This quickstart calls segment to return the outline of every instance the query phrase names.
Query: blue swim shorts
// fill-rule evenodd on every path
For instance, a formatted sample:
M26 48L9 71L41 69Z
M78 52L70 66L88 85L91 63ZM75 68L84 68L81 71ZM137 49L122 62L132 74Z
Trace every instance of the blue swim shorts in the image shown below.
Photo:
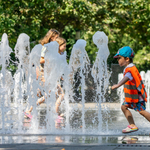
M129 103L125 101L121 104L124 105L129 108L131 109L135 109L133 110L140 112L138 111L142 111L146 109L146 105L145 101L140 101L137 103Z

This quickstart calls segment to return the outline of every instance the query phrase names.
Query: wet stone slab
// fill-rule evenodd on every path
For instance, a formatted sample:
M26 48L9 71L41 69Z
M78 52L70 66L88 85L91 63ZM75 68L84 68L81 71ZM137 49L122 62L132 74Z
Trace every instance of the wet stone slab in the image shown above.
M105 144L141 144L145 143L146 144L150 144L150 137L148 136L140 136L133 134L127 134L129 135L115 136L105 136L87 135L6 135L0 136L0 143L1 145L6 144L23 144L27 143L38 144L42 144L63 145L79 145L90 144L94 145Z

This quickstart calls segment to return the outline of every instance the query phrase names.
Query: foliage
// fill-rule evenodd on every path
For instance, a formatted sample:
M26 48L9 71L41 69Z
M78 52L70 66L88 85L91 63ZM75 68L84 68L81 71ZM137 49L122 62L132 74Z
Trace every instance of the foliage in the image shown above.
M135 56L134 61L135 64L136 62L136 66L141 70L145 70L145 71L150 69L150 51L149 46L146 46L144 47L140 50L139 50Z
M52 1L44 0L24 0L20 1L16 0L11 0L7 1L0 1L0 21L1 25L0 30L0 37L2 37L2 34L6 32L9 38L10 47L14 47L18 37L20 33L24 32L30 36L31 48L43 37L50 28L54 28L60 31L61 35L67 40L67 48L68 58L69 58L73 44L76 42L75 36L78 29L81 33L81 38L85 39L87 43L86 49L90 58L92 63L95 60L97 49L92 40L93 34L97 31L104 31L108 35L109 41L109 45L110 55L108 59L108 63L117 63L113 57L119 48L126 45L131 46L134 50L136 54L134 61L137 65L139 69L145 70L150 69L150 63L149 59L150 51L150 22L149 24L150 16L150 2L147 0L86 0L50 0ZM16 55L12 54L12 59L15 60L15 56Z

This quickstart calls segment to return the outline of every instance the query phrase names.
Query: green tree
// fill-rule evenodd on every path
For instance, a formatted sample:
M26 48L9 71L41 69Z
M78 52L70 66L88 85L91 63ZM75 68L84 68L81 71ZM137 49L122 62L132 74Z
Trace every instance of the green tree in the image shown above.
M20 1L16 0L11 0L7 1L0 1L0 21L1 25L0 30L0 38L5 31L8 35L10 45L13 49L15 45L19 34L23 32L30 36L30 40L32 44L31 47L41 39L46 33L50 28L54 28L60 31L62 36L67 40L67 47L68 55L70 55L72 47L76 40L75 38L76 30L81 30L81 38L85 39L87 43L86 49L90 58L92 63L95 60L97 49L95 45L93 44L92 39L93 34L97 31L104 31L108 35L109 41L110 57L109 55L108 63L117 63L113 57L119 48L126 45L131 46L134 50L136 54L134 61L140 69L149 69L150 64L149 60L150 48L150 26L149 22L150 18L150 2L147 0L99 0L101 1L93 0L50 0L52 1L44 0L24 0ZM15 60L13 53L12 56Z

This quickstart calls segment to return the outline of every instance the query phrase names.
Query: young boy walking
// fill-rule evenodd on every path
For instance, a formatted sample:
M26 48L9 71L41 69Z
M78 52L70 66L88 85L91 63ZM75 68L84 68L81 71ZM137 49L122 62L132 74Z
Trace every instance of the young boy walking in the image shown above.
M120 48L114 58L117 58L118 62L120 66L125 66L125 68L123 72L124 77L123 78L119 83L112 86L112 90L113 90L123 85L124 84L125 101L123 103L121 107L122 110L125 116L129 123L129 124L126 128L121 131L124 133L128 133L139 130L137 129L139 128L135 125L133 117L131 113L128 108L133 109L136 111L137 111L143 116L150 122L150 113L146 111L145 112L147 99L147 94L145 90L145 86L144 85L140 74L138 70L134 64L133 65L134 52L129 46L125 46L125 47Z

